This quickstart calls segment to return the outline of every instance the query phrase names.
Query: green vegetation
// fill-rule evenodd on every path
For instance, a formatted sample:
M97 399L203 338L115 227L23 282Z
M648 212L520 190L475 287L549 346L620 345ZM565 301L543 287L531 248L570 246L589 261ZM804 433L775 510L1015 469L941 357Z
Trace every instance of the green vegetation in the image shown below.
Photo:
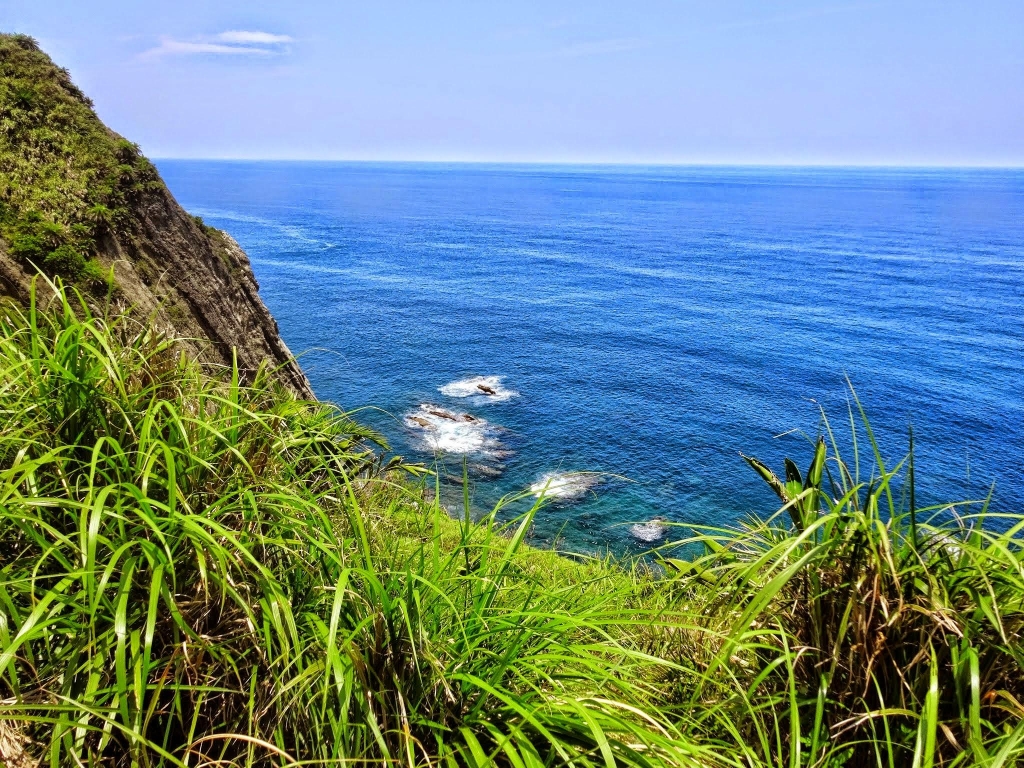
M844 464L826 423L805 475L788 461L784 481L750 460L782 500L783 510L734 530L705 530L636 563L565 557L528 546L530 526L542 505L514 517L507 501L481 521L452 518L423 494L419 469L380 459L381 439L329 405L297 401L264 373L249 386L208 376L166 339L126 316L100 319L73 292L46 290L49 307L6 308L0 325L0 751L63 766L368 764L471 766L1009 766L1024 756L1022 610L1024 516L997 516L980 507L916 509L911 460L887 471L866 433L867 453Z
M861 477L864 461L852 411L852 465L844 461L827 419L805 476L787 458L784 482L756 459L745 458L779 497L783 508L766 520L753 519L737 530L709 530L691 539L704 553L690 560L665 560L665 564L680 574L705 627L715 627L718 642L667 644L661 655L682 665L703 647L702 679L695 685L694 671L680 677L675 700L693 709L718 701L730 711L744 710L745 739L780 765L1013 765L1024 755L1024 632L1024 515L989 514L988 503L916 507L912 434L908 457L887 470L866 416L860 409L870 477Z
M90 100L72 83L68 72L54 65L31 38L20 35L0 35L0 234L12 255L49 273L97 289L109 290L108 279L95 259L99 239L109 232L129 233L133 226L130 203L145 189L162 186L154 168L140 153L138 147L108 130L95 115Z
M191 217L193 221L199 229L209 234L218 232L220 231L207 225L202 217L198 215L192 215Z

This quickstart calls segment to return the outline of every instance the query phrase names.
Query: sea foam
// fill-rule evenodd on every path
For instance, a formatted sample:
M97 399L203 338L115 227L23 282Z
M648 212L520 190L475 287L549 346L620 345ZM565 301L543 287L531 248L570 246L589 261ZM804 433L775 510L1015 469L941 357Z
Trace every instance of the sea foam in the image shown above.
M639 540L647 543L658 541L665 535L666 529L664 522L664 518L656 517L645 523L638 523L631 526L630 531L633 536Z
M574 472L566 473L549 473L544 475L537 481L530 486L529 490L535 496L567 502L578 500L594 489L600 482L600 476L592 473Z
M454 381L439 388L440 392L448 397L459 398L474 397L479 399L474 402L505 402L520 393L502 386L503 376L474 376Z
M459 454L481 454L499 457L506 454L504 447L498 437L499 428L485 420L467 413L455 411L424 402L416 411L405 415L404 424L419 435L426 449L436 453Z

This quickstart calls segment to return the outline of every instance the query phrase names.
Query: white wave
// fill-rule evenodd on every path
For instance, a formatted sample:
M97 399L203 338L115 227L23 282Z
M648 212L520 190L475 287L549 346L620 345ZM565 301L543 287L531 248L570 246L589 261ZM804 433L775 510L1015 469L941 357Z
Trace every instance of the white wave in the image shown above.
M593 490L600 483L600 476L590 473L571 472L567 473L547 473L529 487L529 491L538 498L556 499L562 501L575 501Z
M520 393L502 386L503 376L474 376L454 381L439 388L440 392L449 397L460 398L473 397L492 402L505 402Z
M464 243L436 242L427 242L422 244L431 248L442 250L466 250L472 247L470 244Z
M483 419L461 412L452 411L436 405L425 403L420 405L418 410L406 415L404 421L406 426L418 433L427 450L437 453L462 454L482 454L491 455L501 452L503 447L496 434L498 428Z
M664 518L656 517L645 523L638 523L631 526L630 531L633 536L641 541L650 543L660 540L665 535L666 529L664 522Z
M332 244L310 237L305 230L297 226L284 224L273 220L226 210L203 208L194 208L191 212L205 218L253 224L265 228L275 230L289 238L313 245L334 246Z

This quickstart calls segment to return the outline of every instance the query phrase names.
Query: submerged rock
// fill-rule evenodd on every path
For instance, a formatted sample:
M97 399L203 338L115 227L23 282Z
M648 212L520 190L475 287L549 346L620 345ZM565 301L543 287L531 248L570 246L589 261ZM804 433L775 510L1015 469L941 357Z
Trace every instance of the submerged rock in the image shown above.
M653 518L645 523L638 523L631 526L630 531L633 536L641 541L649 543L657 541L664 537L667 527L665 524L666 518L658 516Z
M504 469L504 465L490 465L477 463L469 465L468 469L471 473L488 478L495 478L500 477L503 473Z
M576 501L592 491L599 485L601 478L599 474L580 472L568 472L564 473L549 473L544 475L537 481L530 486L529 491L536 497L568 502Z

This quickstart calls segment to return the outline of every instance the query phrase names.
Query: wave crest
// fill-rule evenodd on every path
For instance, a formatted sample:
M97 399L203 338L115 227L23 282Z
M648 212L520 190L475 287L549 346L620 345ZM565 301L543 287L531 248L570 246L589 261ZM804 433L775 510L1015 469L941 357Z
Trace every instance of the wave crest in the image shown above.
M445 396L456 398L477 397L479 401L504 402L518 395L520 393L502 386L503 376L473 376L451 382L438 389Z
M497 435L499 428L485 420L467 413L450 410L433 404L425 403L420 405L418 410L408 414L404 418L405 425L418 434L426 449L435 453L460 454L481 454L500 457L507 454Z
M641 541L651 543L659 540L664 537L666 531L665 518L659 517L655 517L645 523L638 523L631 526L630 533L636 538Z

